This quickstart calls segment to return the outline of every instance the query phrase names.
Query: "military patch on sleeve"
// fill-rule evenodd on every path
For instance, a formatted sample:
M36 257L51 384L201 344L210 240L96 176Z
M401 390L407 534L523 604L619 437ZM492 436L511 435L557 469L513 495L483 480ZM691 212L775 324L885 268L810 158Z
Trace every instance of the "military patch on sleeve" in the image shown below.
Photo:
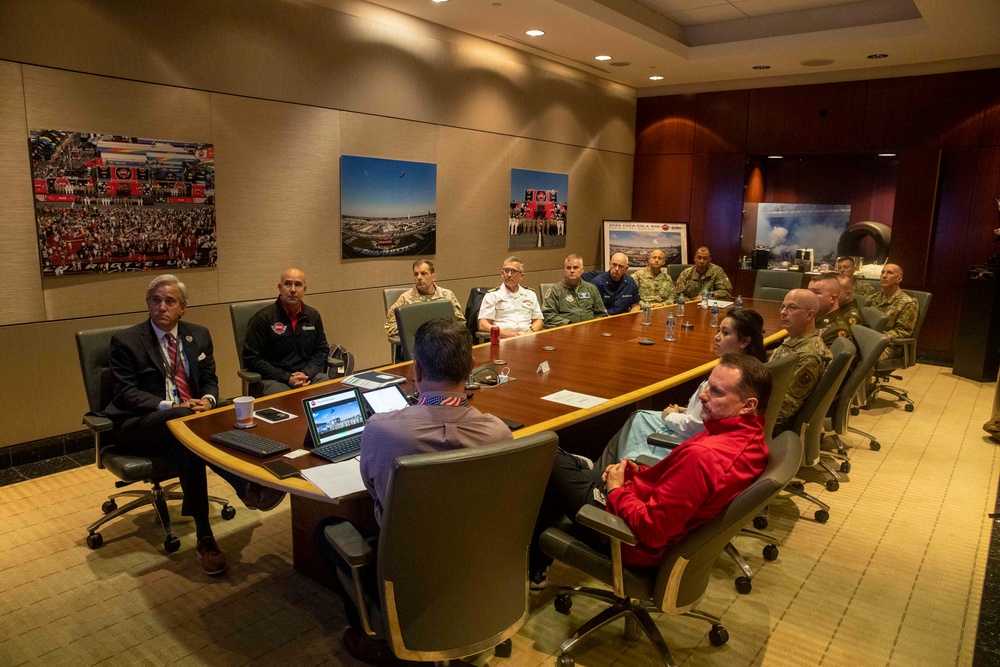
M552 288L550 287L546 292L543 298L547 299L552 293Z
M812 386L815 382L814 374L810 371L806 371L801 374L799 378L799 385L803 387Z

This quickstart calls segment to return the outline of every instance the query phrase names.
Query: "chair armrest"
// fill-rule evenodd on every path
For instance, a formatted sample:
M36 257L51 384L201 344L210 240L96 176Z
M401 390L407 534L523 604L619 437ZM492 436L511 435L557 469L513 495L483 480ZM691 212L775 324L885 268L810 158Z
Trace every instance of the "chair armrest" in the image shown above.
M373 561L373 550L353 525L345 521L328 526L324 529L324 536L330 545L335 549L339 556L353 568L363 567Z
M110 419L103 416L91 413L87 413L83 418L83 422L92 432L97 433L105 432L111 430L113 425Z
M491 333L485 332L477 331L476 334L476 338L478 343L489 342Z
M248 371L244 369L239 369L237 372L239 377L243 380L248 383L256 383L261 381L261 377L259 373Z
M233 404L233 399L229 398L219 398L215 404L215 408L227 407Z
M656 459L648 455L639 455L633 460L638 464L647 467L651 467L660 462Z
M633 546L638 545L638 538L625 521L621 518L597 507L588 504L583 506L576 515L576 522L611 538Z
M400 345L401 340L399 336L395 335L396 336L389 336L388 339L389 343L396 346Z
M670 439L667 435L659 433L652 433L647 436L647 444L669 449L676 447L678 443Z

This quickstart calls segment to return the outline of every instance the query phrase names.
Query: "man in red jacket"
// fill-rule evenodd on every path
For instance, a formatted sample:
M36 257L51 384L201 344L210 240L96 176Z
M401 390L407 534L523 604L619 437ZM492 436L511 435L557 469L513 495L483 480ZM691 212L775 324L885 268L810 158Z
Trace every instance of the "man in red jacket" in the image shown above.
M727 354L713 371L701 396L702 416L706 430L679 445L664 459L652 467L641 466L627 459L609 466L603 471L591 470L582 459L558 450L539 515L530 555L530 585L533 590L544 588L550 559L537 547L540 534L563 515L573 518L584 504L595 504L624 519L640 540L636 546L622 545L623 563L635 567L657 567L669 547L723 511L733 499L753 482L765 468L769 452L763 433L765 417L762 411L771 394L771 376L762 363L752 356Z

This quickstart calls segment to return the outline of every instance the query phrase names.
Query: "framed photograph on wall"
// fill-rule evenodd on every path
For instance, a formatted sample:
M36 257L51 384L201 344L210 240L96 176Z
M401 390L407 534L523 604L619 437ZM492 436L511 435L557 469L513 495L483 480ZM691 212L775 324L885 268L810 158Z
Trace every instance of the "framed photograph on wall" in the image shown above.
M436 164L353 156L341 156L341 234L343 259L373 257L418 256L433 255L436 251Z
M629 267L645 267L648 263L648 257L651 252L658 249L666 254L666 264L687 264L687 223L638 222L614 220L603 220L604 265L600 268L605 268L609 265L611 256L620 252L629 257Z
M216 266L217 254L214 188L214 145L65 130L35 129L29 131L29 151L41 272L43 276L59 276L75 274L173 270Z
M518 169L511 169L511 177L508 243L509 249L526 248L556 248L565 247L568 209L568 175L564 174Z

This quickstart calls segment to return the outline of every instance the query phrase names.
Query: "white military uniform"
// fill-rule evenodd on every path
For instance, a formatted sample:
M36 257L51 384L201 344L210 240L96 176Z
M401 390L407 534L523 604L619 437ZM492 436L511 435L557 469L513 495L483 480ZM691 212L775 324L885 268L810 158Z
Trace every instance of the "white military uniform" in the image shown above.
M492 321L502 329L522 333L530 331L532 320L539 320L543 318L537 296L531 289L520 286L517 292L510 292L504 284L499 287L485 293L477 319L486 319Z

